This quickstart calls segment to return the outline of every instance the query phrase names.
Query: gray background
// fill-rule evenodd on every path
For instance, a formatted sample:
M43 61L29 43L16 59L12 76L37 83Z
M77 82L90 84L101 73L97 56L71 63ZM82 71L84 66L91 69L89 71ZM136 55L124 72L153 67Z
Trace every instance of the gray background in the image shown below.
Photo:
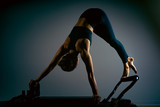
M1 10L1 19L0 54L0 101L8 100L20 94L22 90L27 90L29 80L37 78L48 65L56 52L70 32L77 21L81 13L87 9L93 7L104 9L110 20L116 37L122 42L129 56L135 57L135 64L137 68L140 79L136 84L124 97L130 99L135 103L139 105L146 104L160 104L160 98L159 89L160 91L159 80L160 75L159 68L160 68L159 59L160 50L159 15L158 0L148 0L139 2L113 1L111 2L103 0L92 0L70 1L66 0L62 1L29 1L4 3L4 7ZM94 68L100 96L103 98L109 95L109 94L120 79L123 70L123 66L121 60L115 50L99 37L93 34L93 40L91 48L91 53L93 60ZM63 72L58 66L45 78L40 82L41 88L41 96L92 96L92 94L84 64L80 58L79 66L71 73ZM128 83L121 85L114 97L122 90ZM131 71L130 75L134 75L133 71Z

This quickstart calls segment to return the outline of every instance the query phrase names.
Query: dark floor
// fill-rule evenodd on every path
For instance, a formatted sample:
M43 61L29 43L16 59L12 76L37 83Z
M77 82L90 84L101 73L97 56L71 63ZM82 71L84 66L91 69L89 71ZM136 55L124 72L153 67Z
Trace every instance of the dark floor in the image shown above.
M146 105L144 106L137 106L140 107L160 107L160 104L159 106L157 105L150 106L152 105L148 106Z
M76 107L74 106L79 107L107 107L111 106L112 103L108 102L109 103L101 103L97 105L94 104L93 101L92 97L88 96L90 97L85 96L83 97L39 97L32 99L29 98L25 96L19 96L12 98L12 99L10 103L7 102L9 101L0 101L0 107L12 107L14 106L19 107L23 107L21 106L26 107L31 106L38 107L36 106L41 107L53 107L51 106L58 107ZM130 107L131 104L133 106L131 107L138 107L136 106L136 104L132 104L131 100L120 100L120 103L118 103L119 107ZM137 106L140 107L160 107L160 106L156 105L153 106L149 105L151 106L143 105L145 106L140 105L142 106ZM116 101L114 100L113 100L114 102ZM8 105L10 106L7 106Z

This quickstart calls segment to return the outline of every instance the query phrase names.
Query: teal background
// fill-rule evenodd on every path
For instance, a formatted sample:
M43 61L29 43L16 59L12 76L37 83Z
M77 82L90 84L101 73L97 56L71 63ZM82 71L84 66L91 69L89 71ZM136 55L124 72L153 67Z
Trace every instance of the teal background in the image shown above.
M104 9L110 20L116 37L122 42L129 56L133 56L135 59L135 64L139 73L140 79L130 91L126 93L124 97L132 100L134 104L143 105L160 104L160 96L159 92L160 88L159 83L160 71L159 73L160 66L159 62L160 58L159 56L160 52L160 21L159 6L160 2L157 0L143 0L139 1L134 0L129 2L117 0L110 1L102 0L82 0L78 1L74 0L42 1L16 1L5 2L1 4L0 37L0 101L10 100L11 98L20 94L22 90L28 90L28 80L37 78L48 65L56 52L70 32L77 21L81 13L87 9L93 7ZM100 38L94 34L91 49L91 53L93 60L94 68L100 96L103 98L107 97L121 77L123 69L122 63L116 51L112 48ZM45 78L40 82L41 88L41 96L92 96L91 88L90 88L84 64L80 58L79 66L71 73L63 72L58 66ZM127 84L123 84L114 96L115 98L118 94ZM133 71L131 71L130 75L134 75Z

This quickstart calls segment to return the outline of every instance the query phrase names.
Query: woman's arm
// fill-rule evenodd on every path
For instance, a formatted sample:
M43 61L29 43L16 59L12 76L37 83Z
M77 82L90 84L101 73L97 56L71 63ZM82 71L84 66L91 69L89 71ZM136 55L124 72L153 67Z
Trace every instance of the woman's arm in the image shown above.
M93 67L92 58L89 51L90 49L90 41L87 39L79 39L76 44L76 49L80 54L82 59L85 64L88 76L88 79L92 89L94 102L97 103L101 102L100 101L100 97L98 93L98 90L95 77L94 75L94 71Z
M70 41L70 37L69 39L68 36L63 44L58 50L53 58L48 66L41 74L35 81L38 82L42 79L50 72L51 72L58 63L62 56L68 52L69 50L68 49L68 45Z
M98 93L98 90L95 77L94 75L94 71L93 67L92 60L90 53L85 50L82 50L84 51L80 51L82 52L80 53L83 60L85 64L88 76L88 79L92 89L93 95L93 99L95 104L98 104L100 102L101 98Z
M70 37L69 39L68 36L63 44L58 50L53 58L48 66L41 74L35 81L38 82L42 79L50 72L51 72L58 63L62 56L68 52L69 50L68 49L68 45L70 41Z
M83 61L84 61L86 68L87 72L90 85L91 85L92 91L94 95L98 95L98 91L96 81L95 79L93 67L92 60L90 53L88 52L84 49L85 50L81 51L81 54L80 52Z
M64 45L62 45L57 52L53 58L48 66L41 74L35 81L38 82L42 79L49 73L51 72L58 63L62 56L68 52L64 47Z

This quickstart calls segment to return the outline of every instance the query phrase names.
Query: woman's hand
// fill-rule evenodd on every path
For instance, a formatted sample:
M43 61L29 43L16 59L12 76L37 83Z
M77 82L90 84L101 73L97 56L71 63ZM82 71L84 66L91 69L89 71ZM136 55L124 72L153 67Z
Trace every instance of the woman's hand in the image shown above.
M95 104L99 104L101 99L102 98L98 95L93 95L92 100L93 98L93 103Z
M122 77L123 78L125 78L129 76L129 73L132 68L133 70L137 75L137 70L133 63L134 62L134 58L132 57L128 57L127 61L124 65L124 71Z
M37 87L39 84L40 83L35 80L30 80L29 83L29 87L30 89L34 87Z
M29 91L27 95L28 95L28 96L33 98L34 97L40 96L40 85L38 81L34 80L30 80L29 85Z

